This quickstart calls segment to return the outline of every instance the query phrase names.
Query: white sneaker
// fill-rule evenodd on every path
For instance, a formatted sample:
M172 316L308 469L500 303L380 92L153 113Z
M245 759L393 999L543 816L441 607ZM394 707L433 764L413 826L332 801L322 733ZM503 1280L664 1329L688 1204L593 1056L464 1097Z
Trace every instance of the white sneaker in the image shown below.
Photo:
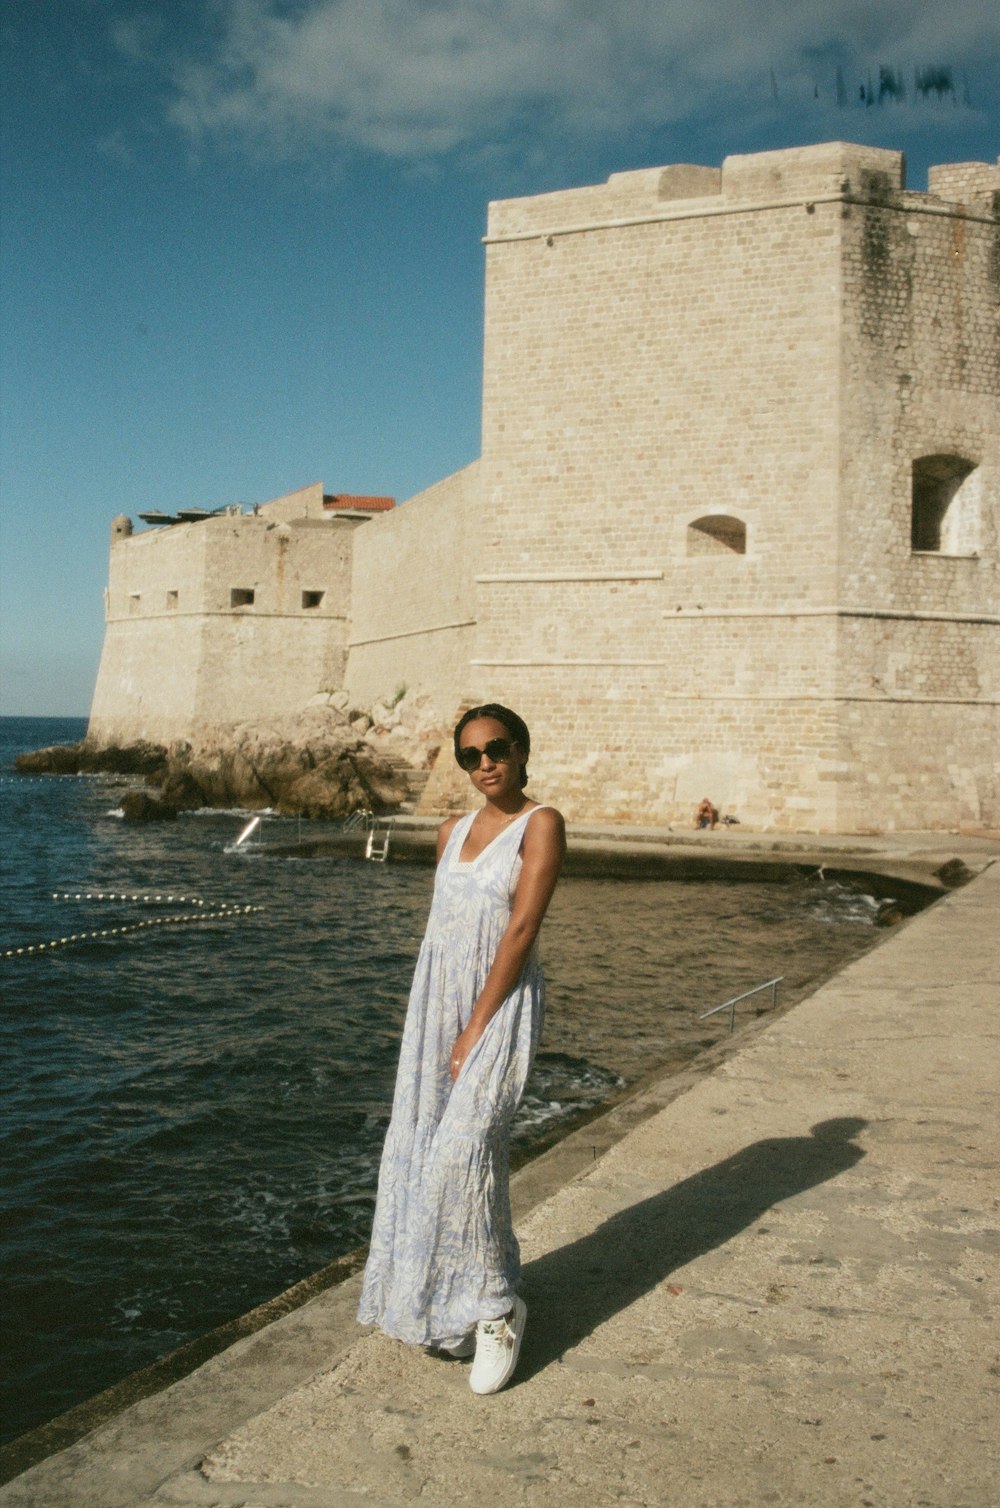
M482 1321L477 1325L475 1359L469 1378L470 1387L474 1393L483 1395L493 1393L503 1388L515 1370L525 1326L527 1310L526 1305L520 1298L515 1297L513 1307L507 1316L498 1320Z
M472 1331L460 1341L453 1345L443 1346L439 1348L448 1355L458 1360L464 1360L473 1356L476 1349L476 1332Z

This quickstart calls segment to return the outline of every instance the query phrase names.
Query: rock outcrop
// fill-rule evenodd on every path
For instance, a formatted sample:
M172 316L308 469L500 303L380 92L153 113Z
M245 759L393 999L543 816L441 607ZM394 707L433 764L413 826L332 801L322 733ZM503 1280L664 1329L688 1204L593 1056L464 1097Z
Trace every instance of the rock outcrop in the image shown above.
M285 814L340 820L361 807L380 812L397 809L406 796L406 784L401 775L350 727L346 719L331 715L324 709L311 709L282 724L241 726L193 744L172 745L164 772L151 778L160 790L161 799L179 809L216 806L268 807Z
M123 816L126 821L144 823L177 819L178 809L167 802L158 799L145 790L128 790L123 796L120 803Z
M122 746L115 745L95 746L85 740L77 744L49 746L15 757L15 769L21 774L55 774L108 773L153 776L165 770L169 752L164 746L143 742Z
M127 820L158 820L201 807L271 808L283 814L338 820L361 808L383 813L397 810L409 794L406 772L428 769L444 737L432 712L421 698L379 701L367 712L351 706L346 692L318 695L296 716L271 723L257 723L207 731L197 742L179 742L168 747L146 744L112 747L96 747L86 740L74 746L54 746L17 757L16 766L19 772L67 774L101 772L141 775L157 791L128 793L140 798L121 802Z

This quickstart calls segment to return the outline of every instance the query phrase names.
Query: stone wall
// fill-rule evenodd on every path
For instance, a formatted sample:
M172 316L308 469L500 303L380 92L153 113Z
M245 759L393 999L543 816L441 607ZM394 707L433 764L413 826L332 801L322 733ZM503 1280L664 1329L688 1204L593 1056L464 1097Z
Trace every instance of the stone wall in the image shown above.
M659 174L620 175L606 186L491 207L488 240L482 476L491 524L481 580L475 663L481 687L523 709L538 731L537 779L577 817L686 823L703 794L750 823L833 826L835 783L819 779L836 760L835 659L839 462L839 189L844 152L823 149L816 159L728 159L713 191L698 198L664 198Z
M1000 678L1000 349L996 321L1000 227L979 205L957 214L924 195L903 191L900 174L859 188L871 190L868 202L845 204L841 222L843 279L842 482L839 601L865 615L844 619L838 644L838 686L842 698L842 764L840 825L899 828L997 821ZM914 548L915 473L949 459L969 469L941 524L937 548ZM943 197L974 197L990 182L1000 190L1000 172L983 164L964 164L932 172L932 187Z
M534 731L531 793L561 803L570 818L688 825L703 795L750 826L828 830L1000 823L996 756L1000 611L1000 355L995 315L1000 294L1000 168L975 162L933 169L929 195L906 190L901 153L831 142L820 146L727 158L721 169L684 164L613 175L606 184L491 204L486 245L482 459L352 533L347 516L332 529L319 483L244 517L121 539L113 546L108 635L92 727L153 731L274 713L322 688L342 684L360 707L401 690L428 698L446 724L463 705L499 699L518 708ZM424 811L445 811L470 799L445 753L425 789ZM184 621L189 589L199 622Z
M186 735L194 724L202 637L200 606L204 588L205 524L185 524L166 531L152 530L132 535L113 531L105 603L105 635L87 736L100 745L147 739L156 742Z
M752 824L792 827L914 826L997 820L996 789L997 537L996 222L957 216L904 189L902 154L836 144L727 160L717 178L684 170L616 175L607 185L492 205L488 232L482 493L487 506L471 693L512 702L536 728L535 779L575 817L684 822L703 793ZM962 556L914 553L911 542L913 460L936 451L974 460ZM937 191L983 196L999 174L982 163L936 177Z
M966 162L933 166L929 170L929 193L952 203L966 204L996 213L999 190L995 165L979 162Z
M290 522L303 519L317 520L324 517L324 487L321 481L305 486L266 503L257 511L263 513L270 522Z
M342 686L346 660L346 625L350 599L351 539L356 523L342 518L274 519L265 507L254 514L231 513L112 539L105 638L88 735L93 743L194 740L225 726L297 712L314 692Z
M417 688L429 696L447 722L467 682L475 613L474 577L480 544L480 518L477 464L473 464L416 496L396 511L373 518L354 538L353 596L346 685L356 706L367 707L379 696L393 695L402 687Z

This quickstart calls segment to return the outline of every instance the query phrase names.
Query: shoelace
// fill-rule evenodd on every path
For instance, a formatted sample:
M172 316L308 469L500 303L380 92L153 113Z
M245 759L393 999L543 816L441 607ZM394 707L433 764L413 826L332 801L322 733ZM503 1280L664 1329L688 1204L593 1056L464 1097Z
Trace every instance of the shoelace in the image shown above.
M502 1318L496 1321L483 1322L480 1328L480 1339L485 1342L485 1348L489 1351L503 1351L505 1344L505 1337L509 1332L506 1320Z

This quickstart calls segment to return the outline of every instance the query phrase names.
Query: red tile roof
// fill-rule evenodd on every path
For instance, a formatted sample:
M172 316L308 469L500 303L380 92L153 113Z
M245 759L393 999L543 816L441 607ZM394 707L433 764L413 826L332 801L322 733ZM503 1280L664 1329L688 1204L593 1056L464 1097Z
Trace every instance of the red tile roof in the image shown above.
M395 498L386 496L353 495L340 493L342 494L323 494L323 507L328 510L343 509L377 512L392 510L395 506Z

